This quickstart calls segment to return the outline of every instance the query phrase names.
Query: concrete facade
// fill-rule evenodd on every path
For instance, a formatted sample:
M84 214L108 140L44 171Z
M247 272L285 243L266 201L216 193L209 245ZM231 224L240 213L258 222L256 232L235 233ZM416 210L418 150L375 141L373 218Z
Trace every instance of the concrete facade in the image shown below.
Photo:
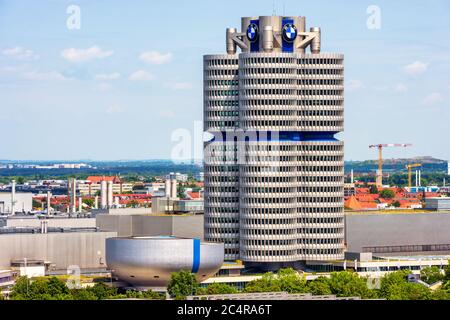
M371 252L375 255L398 255L402 254L406 255L433 254L450 254L450 213L400 213L380 214L365 213L361 214L346 214L345 218L346 228L346 243L348 252Z
M48 263L52 270L64 270L73 265L79 266L80 269L89 269L106 268L105 255L105 239L117 236L117 232L50 232L45 234L35 233L37 234L24 233L0 234L0 269L9 269L12 260L21 260L25 258L29 260L42 260Z
M16 216L14 217L9 217L5 220L7 227L40 227L42 221L46 221L48 227L73 228L96 228L96 222L94 218L59 218L39 219L34 216L26 217L22 217Z
M119 237L131 237L154 236L173 236L187 238L198 238L203 240L204 236L203 224L203 215L115 215L101 214L96 216L96 226L102 231L110 231L117 232Z
M425 208L431 210L450 210L450 197L435 197L433 198L426 198L425 201Z

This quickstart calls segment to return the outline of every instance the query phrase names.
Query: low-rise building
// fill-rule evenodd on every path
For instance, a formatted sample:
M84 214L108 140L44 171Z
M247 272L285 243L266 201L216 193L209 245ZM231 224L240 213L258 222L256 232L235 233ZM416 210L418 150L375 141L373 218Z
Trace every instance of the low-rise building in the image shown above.
M431 210L450 210L450 197L434 197L430 198L425 198L425 208Z
M95 195L100 192L101 188L101 181L113 181L113 194L121 194L131 192L133 191L133 184L124 182L117 176L90 176L85 180L81 180L77 181L77 189L80 195L87 195L91 196Z

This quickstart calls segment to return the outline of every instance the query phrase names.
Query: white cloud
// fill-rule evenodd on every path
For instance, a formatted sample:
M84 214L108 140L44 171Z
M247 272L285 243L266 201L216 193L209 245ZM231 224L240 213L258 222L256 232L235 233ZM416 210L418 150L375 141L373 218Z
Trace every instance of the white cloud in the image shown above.
M106 113L109 114L122 113L124 111L122 107L118 105L113 105L109 106L106 110Z
M444 101L444 100L443 96L440 93L434 92L424 98L423 103L423 104L431 106L436 105Z
M165 83L165 87L176 90L189 90L193 88L193 84L189 82L175 82L171 83Z
M38 55L32 50L17 46L18 47L10 48L2 50L2 54L6 56L14 58L20 60L26 60L28 61L35 60L39 59L39 55Z
M151 74L143 70L138 70L131 74L128 79L134 81L146 81L153 80L155 77Z
M172 59L172 53L167 53L163 54L157 51L148 51L141 54L140 53L139 59L147 63L151 64L155 64L159 65L169 63Z
M69 79L65 77L65 76L58 72L54 71L47 72L31 71L32 72L27 72L22 74L22 78L29 80L66 80Z
M72 48L64 49L61 53L62 57L67 60L71 62L86 62L95 59L102 59L110 56L115 52L111 50L107 51L103 50L97 46L93 46L87 49L78 49Z
M354 91L360 89L364 87L363 83L359 80L349 80L347 83L346 89L350 91Z
M407 74L412 76L416 76L422 74L427 70L428 66L428 64L420 61L416 61L408 65L406 65L403 69L403 71Z
M107 74L98 74L94 76L95 80L105 81L112 80L116 80L120 78L120 73L114 72L115 73Z
M408 86L404 85L406 84L399 83L395 86L394 90L397 92L407 92L408 90Z

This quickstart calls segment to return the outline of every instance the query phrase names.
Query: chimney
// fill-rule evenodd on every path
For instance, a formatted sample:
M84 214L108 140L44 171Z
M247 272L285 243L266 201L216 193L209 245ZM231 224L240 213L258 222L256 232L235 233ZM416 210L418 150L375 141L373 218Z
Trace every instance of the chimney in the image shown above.
M50 215L51 213L51 195L50 191L47 191L47 215Z
M112 208L113 204L113 182L111 181L107 181L107 204L108 208Z
M101 209L105 209L107 206L107 185L106 181L102 180L101 183Z
M177 198L177 182L176 177L175 179L171 179L171 197L173 198Z
M76 178L72 179L71 196L71 203L72 207L71 208L71 212L74 213L76 212Z
M351 170L351 184L355 183L354 182L354 173L352 168Z
M415 186L418 187L418 170L416 170L415 173Z
M171 184L170 175L166 177L165 184L165 196L168 198L172 197L171 196Z
M11 215L15 215L15 205L16 201L15 197L16 181L14 180L12 180L11 189Z
M418 179L419 188L421 185L421 171L419 168L418 173L419 181Z
M82 211L82 197L79 197L78 200L78 212L81 213Z
M40 221L41 233L44 234L48 233L48 221L44 219Z

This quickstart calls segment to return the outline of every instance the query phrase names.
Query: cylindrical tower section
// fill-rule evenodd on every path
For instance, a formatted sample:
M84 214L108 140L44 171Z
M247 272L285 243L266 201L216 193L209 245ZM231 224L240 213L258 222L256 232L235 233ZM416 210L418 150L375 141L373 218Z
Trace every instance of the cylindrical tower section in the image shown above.
M227 54L234 55L232 54L236 54L236 50L237 48L236 44L233 40L234 35L237 31L236 28L227 28L226 31L226 48Z
M322 260L320 261L343 259L344 239L344 213L343 209L344 197L344 143L333 138L326 138L318 140L313 139L302 141L297 147L299 152L298 161L298 209L301 214L298 220L300 252L303 260Z
M239 55L239 117L240 125L243 130L282 131L298 131L297 98L297 61L296 57L289 53L275 53L244 53Z
M257 26L259 31L259 22L254 21L258 21L259 17L255 16L253 17L242 17L241 20L241 32L245 34L245 35L242 40L246 44L247 48L248 49L243 49L240 51L245 52L250 52L251 50L251 46L252 42L250 41L248 37L249 27L254 22ZM256 35L255 43L258 43L259 36L259 32Z
M234 141L226 142L227 133L233 133L239 125L239 99L238 60L237 55L210 55L204 57L204 130L209 132L215 138L205 143L204 154L205 161L204 166L204 197L205 201L204 212L204 232L206 241L224 243L225 260L239 260L239 196L238 192L239 186L239 170L236 157Z

